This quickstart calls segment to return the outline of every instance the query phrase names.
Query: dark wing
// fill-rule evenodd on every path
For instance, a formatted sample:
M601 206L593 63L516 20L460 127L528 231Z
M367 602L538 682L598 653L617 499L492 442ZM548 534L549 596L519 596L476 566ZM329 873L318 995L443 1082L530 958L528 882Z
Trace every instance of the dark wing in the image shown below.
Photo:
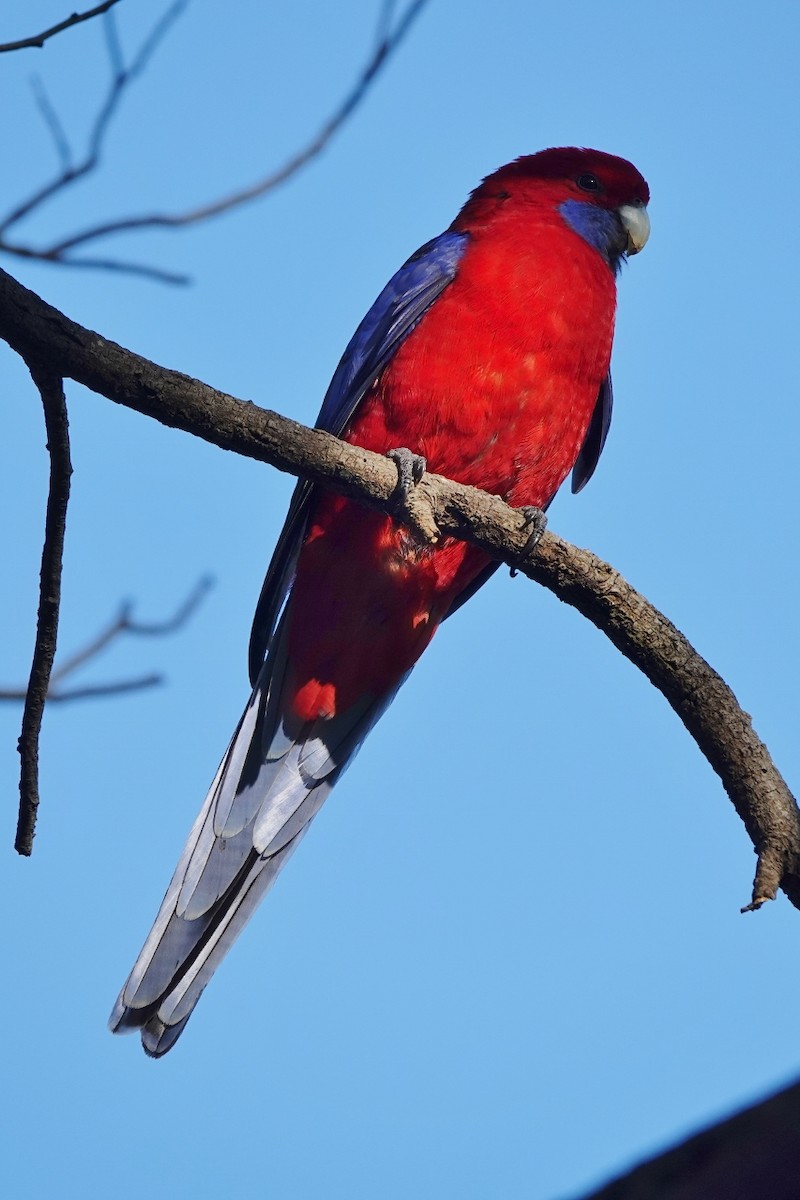
M612 418L613 392L610 373L601 386L587 433L572 472L571 490L574 495L580 492L593 475L606 440Z
M339 436L345 432L359 405L381 372L430 306L455 277L468 240L468 234L449 231L432 240L415 253L390 280L356 330L341 359L326 394L315 426ZM293 494L286 520L271 560L256 609L250 641L249 666L251 685L255 683L267 653L279 614L292 580L308 514L313 485L300 479Z

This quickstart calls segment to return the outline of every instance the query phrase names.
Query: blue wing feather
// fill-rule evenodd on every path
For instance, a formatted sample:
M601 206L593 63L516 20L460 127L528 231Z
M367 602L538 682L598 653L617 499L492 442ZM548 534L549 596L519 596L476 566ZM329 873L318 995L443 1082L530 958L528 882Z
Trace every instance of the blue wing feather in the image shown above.
M613 402L613 391L610 373L601 386L587 433L572 472L571 490L574 495L582 490L593 475L606 440L611 422Z
M423 246L399 269L380 294L358 327L346 349L330 383L316 425L339 436L345 429L371 385L428 308L455 276L468 239L466 233L446 232Z
M339 436L344 433L359 405L381 372L428 309L455 276L468 240L468 234L448 231L424 245L396 273L380 294L356 330L337 367L323 401L315 426ZM284 525L269 566L255 613L249 648L250 683L255 684L293 576L306 523L313 485L301 479L295 488Z

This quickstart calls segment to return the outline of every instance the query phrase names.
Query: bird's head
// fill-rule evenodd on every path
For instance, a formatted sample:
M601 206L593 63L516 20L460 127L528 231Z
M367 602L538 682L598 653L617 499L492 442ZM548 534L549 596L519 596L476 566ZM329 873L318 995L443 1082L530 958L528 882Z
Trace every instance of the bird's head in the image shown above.
M649 200L649 186L636 168L626 160L597 150L570 147L549 149L517 159L488 176L473 193L454 224L458 228L467 229L499 215L501 211L517 213L529 206L546 206L557 211L568 226L603 255L615 269L622 256L638 253L648 240L650 226L646 206Z

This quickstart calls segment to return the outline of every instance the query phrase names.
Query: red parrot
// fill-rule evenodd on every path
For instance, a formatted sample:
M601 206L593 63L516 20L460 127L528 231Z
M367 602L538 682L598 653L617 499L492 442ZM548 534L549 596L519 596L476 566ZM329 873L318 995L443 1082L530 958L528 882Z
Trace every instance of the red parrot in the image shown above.
M571 469L573 492L583 487L593 472L608 431L612 400L609 369L615 313L615 276L624 257L641 250L649 234L647 182L629 162L599 151L563 147L520 158L489 175L471 195L449 229L416 252L388 283L352 337L327 391L317 424L351 443L395 456L403 488L424 468L486 490L517 506L545 509ZM213 972L298 843L343 770L445 618L480 588L498 565L477 549L452 538L425 547L392 518L300 480L268 571L256 613L250 648L252 694L184 849L152 930L111 1014L112 1031L140 1029L145 1052L158 1058L172 1048Z

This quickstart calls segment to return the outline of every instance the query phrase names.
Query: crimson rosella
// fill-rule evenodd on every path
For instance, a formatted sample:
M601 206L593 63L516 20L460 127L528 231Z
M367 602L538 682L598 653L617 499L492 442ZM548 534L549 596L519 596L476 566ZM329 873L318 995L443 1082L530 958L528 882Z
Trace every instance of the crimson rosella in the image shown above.
M376 452L412 448L396 456L402 481L423 461L437 473L496 494L515 506L545 509L571 469L574 492L592 476L608 430L612 400L609 368L615 313L615 276L623 258L640 250L649 236L647 183L631 163L598 151L564 147L521 158L492 173L472 194L448 230L413 254L382 291L349 343L324 399L317 426ZM256 613L250 648L252 694L189 837L152 930L110 1017L114 1032L139 1028L146 1053L160 1057L175 1043L212 974L306 831L334 784L442 622L484 583L498 565L477 549L448 537L435 547L421 545L401 523L300 480L268 571Z

